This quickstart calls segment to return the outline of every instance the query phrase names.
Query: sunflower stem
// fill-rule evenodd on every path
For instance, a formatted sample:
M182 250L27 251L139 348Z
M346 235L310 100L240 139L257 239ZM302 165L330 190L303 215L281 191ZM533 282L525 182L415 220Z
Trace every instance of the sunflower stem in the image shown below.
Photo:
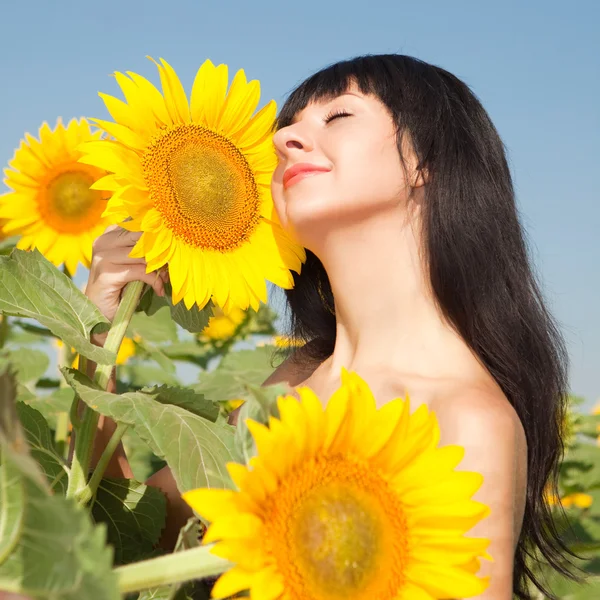
M80 424L76 435L72 466L66 497L78 498L86 486L94 444L99 415L89 407L84 406ZM145 284L142 280L128 283L123 292L122 298L105 341L104 348L117 354L127 328L141 297ZM114 364L102 364L97 366L94 377L94 382L103 390L107 389Z
M118 567L114 571L118 578L119 591L123 594L164 585L179 583L218 575L228 570L233 566L230 562L211 553L212 546L202 546Z
M97 490L112 456L129 426L124 423L118 423L117 427L113 433L102 454L87 485L77 493L76 498L78 503L85 505L93 498Z
M4 314L0 314L0 348L3 348L6 342L8 335L9 331L8 316Z

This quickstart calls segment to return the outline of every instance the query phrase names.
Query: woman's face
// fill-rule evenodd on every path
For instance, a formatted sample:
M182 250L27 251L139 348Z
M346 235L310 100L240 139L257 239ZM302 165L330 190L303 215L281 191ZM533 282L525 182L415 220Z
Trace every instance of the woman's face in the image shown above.
M348 92L331 100L311 103L298 114L290 126L280 129L273 138L279 161L272 180L272 193L276 209L283 227L294 234L297 240L309 249L334 225L361 221L374 214L404 206L408 191L398 151L395 125L385 105L374 96L365 95L353 87Z

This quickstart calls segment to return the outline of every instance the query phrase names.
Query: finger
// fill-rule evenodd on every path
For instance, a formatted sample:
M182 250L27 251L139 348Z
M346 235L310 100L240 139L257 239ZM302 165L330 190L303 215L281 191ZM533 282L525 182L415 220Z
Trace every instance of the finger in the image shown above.
M130 257L127 247L116 247L118 248L105 249L97 259L97 264L100 265L104 263L119 265L141 264L146 265L147 261L144 257Z
M102 235L95 239L92 246L93 254L97 254L103 252L107 249L112 249L118 247L133 247L139 239L143 232L131 232L118 226L114 226L115 228L109 231L105 231Z
M141 281L151 286L158 295L163 296L164 294L164 281L159 277L157 272L146 273L146 268L145 264L134 264L120 270L113 274L113 279L115 275L118 277L119 283L123 286L132 281Z

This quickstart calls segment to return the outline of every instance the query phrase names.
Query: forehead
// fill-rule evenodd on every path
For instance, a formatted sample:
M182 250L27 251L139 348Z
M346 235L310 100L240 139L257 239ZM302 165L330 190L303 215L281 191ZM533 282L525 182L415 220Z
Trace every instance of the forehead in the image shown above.
M368 94L373 92L371 81L362 81L353 73L342 73L337 69L331 68L316 74L307 80L292 92L283 105L277 119L276 128L279 129L290 125L300 119L303 111L307 108L327 104L348 93Z

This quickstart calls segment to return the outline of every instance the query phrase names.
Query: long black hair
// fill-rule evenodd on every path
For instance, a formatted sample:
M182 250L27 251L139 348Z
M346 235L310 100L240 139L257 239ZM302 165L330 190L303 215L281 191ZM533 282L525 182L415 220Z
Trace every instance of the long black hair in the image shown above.
M554 597L532 570L532 560L542 558L563 575L576 579L568 555L573 556L560 539L544 491L556 489L558 466L564 450L561 434L567 399L567 356L562 336L546 308L528 256L528 250L516 208L512 180L502 140L480 102L467 85L446 70L404 55L367 55L329 66L309 78L290 94L278 117L277 128L290 125L294 117L312 101L325 100L341 95L354 83L364 93L378 97L388 109L396 123L400 158L403 135L409 136L418 160L418 169L427 170L423 211L424 254L434 296L442 314L482 361L515 409L524 427L528 446L528 477L524 520L515 556L513 592L520 599L529 599L528 580L550 598ZM308 343L303 357L320 362L333 353L336 331L334 299L326 271L316 255L308 250L301 274L294 273L295 287L285 291L291 338Z

